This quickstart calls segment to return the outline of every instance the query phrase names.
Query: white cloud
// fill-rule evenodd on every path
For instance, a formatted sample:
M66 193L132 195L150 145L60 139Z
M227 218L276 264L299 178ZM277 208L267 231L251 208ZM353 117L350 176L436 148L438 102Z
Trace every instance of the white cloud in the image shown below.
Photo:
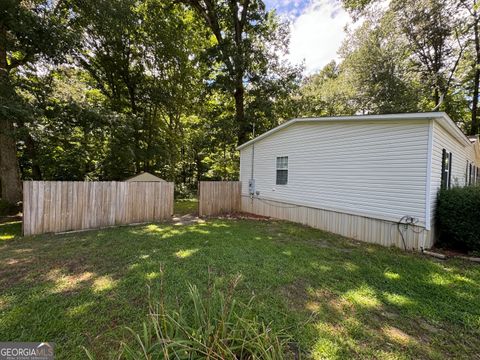
M338 60L338 51L346 35L344 30L345 26L353 23L352 19L342 7L340 1L336 0L313 0L311 4L304 8L301 14L292 21L291 34L288 59L295 64L301 64L304 60L305 72L308 74L316 71L320 69L332 60Z

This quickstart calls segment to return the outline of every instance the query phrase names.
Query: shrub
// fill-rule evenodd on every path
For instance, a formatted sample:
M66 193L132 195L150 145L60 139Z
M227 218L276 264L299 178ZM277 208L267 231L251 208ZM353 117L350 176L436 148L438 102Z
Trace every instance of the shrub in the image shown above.
M439 246L460 250L478 252L480 251L480 186L469 186L463 188L457 187L439 192L437 205L436 218L436 222L439 233Z
M188 199L195 198L197 194L197 189L196 191L195 185L189 185L182 183L178 183L180 184L175 184L174 197L177 199Z
M280 332L274 330L270 325L263 322L252 313L251 302L242 305L234 299L234 291L241 277L237 277L230 282L225 294L211 285L203 297L197 287L193 285L188 286L189 301L174 311L167 311L164 301L163 290L160 291L159 301L150 302L148 318L143 325L143 330L140 334L128 329L136 341L135 345L123 343L121 353L118 358L137 360L142 359L208 359L212 360L231 359L243 359L247 360L264 359L282 359L293 358L293 354L288 351L289 339Z

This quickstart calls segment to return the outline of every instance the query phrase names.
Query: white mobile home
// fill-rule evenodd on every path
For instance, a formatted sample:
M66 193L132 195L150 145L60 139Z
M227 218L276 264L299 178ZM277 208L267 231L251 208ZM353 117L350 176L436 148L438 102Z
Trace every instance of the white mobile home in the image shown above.
M434 240L434 215L436 195L440 187L464 186L480 180L480 146L478 137L467 138L446 113L440 112L425 113L392 114L293 119L238 147L240 151L240 179L242 183L242 211L298 222L360 240L385 245L418 249L432 247Z

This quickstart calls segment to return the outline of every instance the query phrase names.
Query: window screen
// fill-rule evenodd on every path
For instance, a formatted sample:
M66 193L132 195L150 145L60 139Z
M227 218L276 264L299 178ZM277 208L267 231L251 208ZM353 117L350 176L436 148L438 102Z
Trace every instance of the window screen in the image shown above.
M472 185L474 181L474 168L472 164L470 162L469 167L469 183L467 184Z
M288 182L288 159L287 155L282 157L277 157L276 160L276 184L279 185L286 185Z
M442 151L442 172L441 183L441 187L449 189L451 186L451 180L452 158L452 152L448 153L444 148Z

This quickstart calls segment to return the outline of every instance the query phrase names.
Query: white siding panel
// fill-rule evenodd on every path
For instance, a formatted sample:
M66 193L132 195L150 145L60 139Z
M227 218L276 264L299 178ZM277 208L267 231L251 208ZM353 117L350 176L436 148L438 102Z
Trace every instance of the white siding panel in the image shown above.
M321 123L297 123L279 131L255 143L254 177L256 181L256 190L260 192L260 198L282 201L288 203L393 221L397 221L404 215L414 216L425 224L426 182L428 135L428 121L384 121L329 122ZM241 150L240 180L242 181L242 195L248 195L248 180L251 175L251 158L252 144ZM276 185L276 156L288 156L288 185Z

